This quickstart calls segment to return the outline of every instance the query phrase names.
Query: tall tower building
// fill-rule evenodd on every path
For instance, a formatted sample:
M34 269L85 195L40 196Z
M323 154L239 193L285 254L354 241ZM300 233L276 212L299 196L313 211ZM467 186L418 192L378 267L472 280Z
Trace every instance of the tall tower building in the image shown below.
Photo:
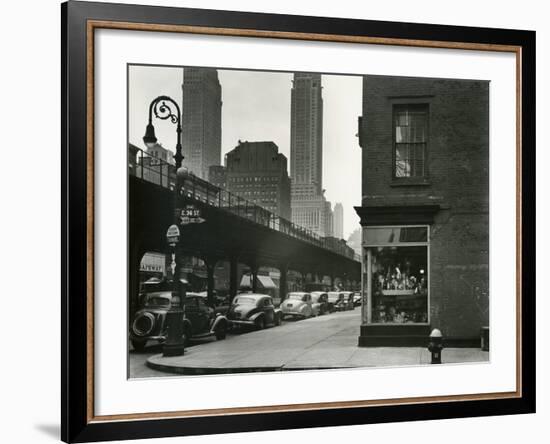
M330 203L326 201L322 186L322 169L323 107L321 75L310 73L294 73L291 94L291 139L290 143L291 165L291 202L292 222L310 230L321 236L332 236L332 213Z
M184 76L182 88L182 143L185 166L196 175L207 180L209 167L213 165L221 165L221 88L218 78L217 70L210 68L184 68Z
M334 237L340 239L344 238L343 234L344 230L343 225L344 220L343 207L341 203L336 203L334 207L333 214L334 223L333 224Z
M318 197L322 195L322 168L323 106L321 78L321 74L301 73L295 73L291 93L291 164L292 196L297 198L308 197Z

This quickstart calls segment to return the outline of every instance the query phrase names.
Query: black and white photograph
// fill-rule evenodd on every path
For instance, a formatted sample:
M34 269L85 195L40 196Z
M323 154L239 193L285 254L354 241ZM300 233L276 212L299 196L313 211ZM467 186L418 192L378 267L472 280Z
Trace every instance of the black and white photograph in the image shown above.
M528 436L546 436L550 419L549 348L550 328L546 278L550 255L550 173L550 131L546 131L550 94L550 29L543 2L531 0L513 4L467 0L454 4L433 0L413 2L198 0L31 0L6 4L2 28L2 185L3 330L5 334L1 383L3 417L1 441L10 444L130 442L165 444L355 444L478 443L518 444Z
M483 363L490 363L489 226L489 80L314 72L297 72L131 63L127 65L128 297L127 302L128 378L175 377L225 374Z

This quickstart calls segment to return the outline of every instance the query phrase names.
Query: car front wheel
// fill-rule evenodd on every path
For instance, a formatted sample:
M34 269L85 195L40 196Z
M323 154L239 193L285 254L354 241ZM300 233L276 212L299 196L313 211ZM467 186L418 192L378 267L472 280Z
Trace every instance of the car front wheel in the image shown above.
M265 320L262 315L262 317L260 317L256 320L255 324L257 328L257 329L261 330L265 328Z
M191 336L191 332L188 326L186 329L185 327L182 337L182 341L184 345L184 347L186 347L190 344L189 343Z
M280 314L275 316L275 326L280 326L282 322L282 315Z
M217 340L222 340L226 338L227 329L227 325L225 323L221 323L216 329L215 331L215 335Z
M132 345L135 351L142 352L145 348L147 341L141 340L131 340Z

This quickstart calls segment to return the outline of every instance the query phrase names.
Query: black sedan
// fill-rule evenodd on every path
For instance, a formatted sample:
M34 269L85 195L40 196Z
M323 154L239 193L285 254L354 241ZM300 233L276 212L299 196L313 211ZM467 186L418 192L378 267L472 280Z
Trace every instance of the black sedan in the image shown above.
M145 293L143 307L137 311L130 326L130 340L135 350L142 351L148 341L156 341L163 343L166 339L167 335L166 314L170 309L172 301L172 291ZM184 341L187 342L192 337L196 338L210 336L215 336L218 340L225 339L228 326L227 318L213 307L208 305L204 296L194 293L187 293L185 300L185 314L181 316L184 327Z
M277 326L281 324L282 318L282 314L280 309L275 307L273 303L273 299L269 295L249 293L236 295L227 313L227 318L232 326L243 326L254 327L261 330L267 326Z

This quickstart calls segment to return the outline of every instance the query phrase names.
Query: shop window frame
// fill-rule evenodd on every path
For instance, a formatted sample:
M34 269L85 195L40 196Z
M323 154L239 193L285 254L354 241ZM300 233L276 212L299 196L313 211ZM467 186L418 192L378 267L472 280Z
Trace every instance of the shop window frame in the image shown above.
M431 289L430 230L430 225L424 224L401 224L399 225L371 225L363 227L362 236L362 251L363 255L361 279L361 284L362 292L371 298L371 304L361 304L364 311L361 316L362 323L368 324L366 325L395 327L404 326L429 326L431 322ZM366 259L367 249L371 249L381 247L412 247L416 246L426 246L427 276L427 322L421 322L402 323L394 322L372 322L372 299L373 299L372 290L368 292L366 287L367 283L365 280L366 273L373 273L368 268ZM377 228L427 228L427 236L425 242L382 242L369 244L366 235L367 230ZM368 305L370 308L370 313L366 313Z

